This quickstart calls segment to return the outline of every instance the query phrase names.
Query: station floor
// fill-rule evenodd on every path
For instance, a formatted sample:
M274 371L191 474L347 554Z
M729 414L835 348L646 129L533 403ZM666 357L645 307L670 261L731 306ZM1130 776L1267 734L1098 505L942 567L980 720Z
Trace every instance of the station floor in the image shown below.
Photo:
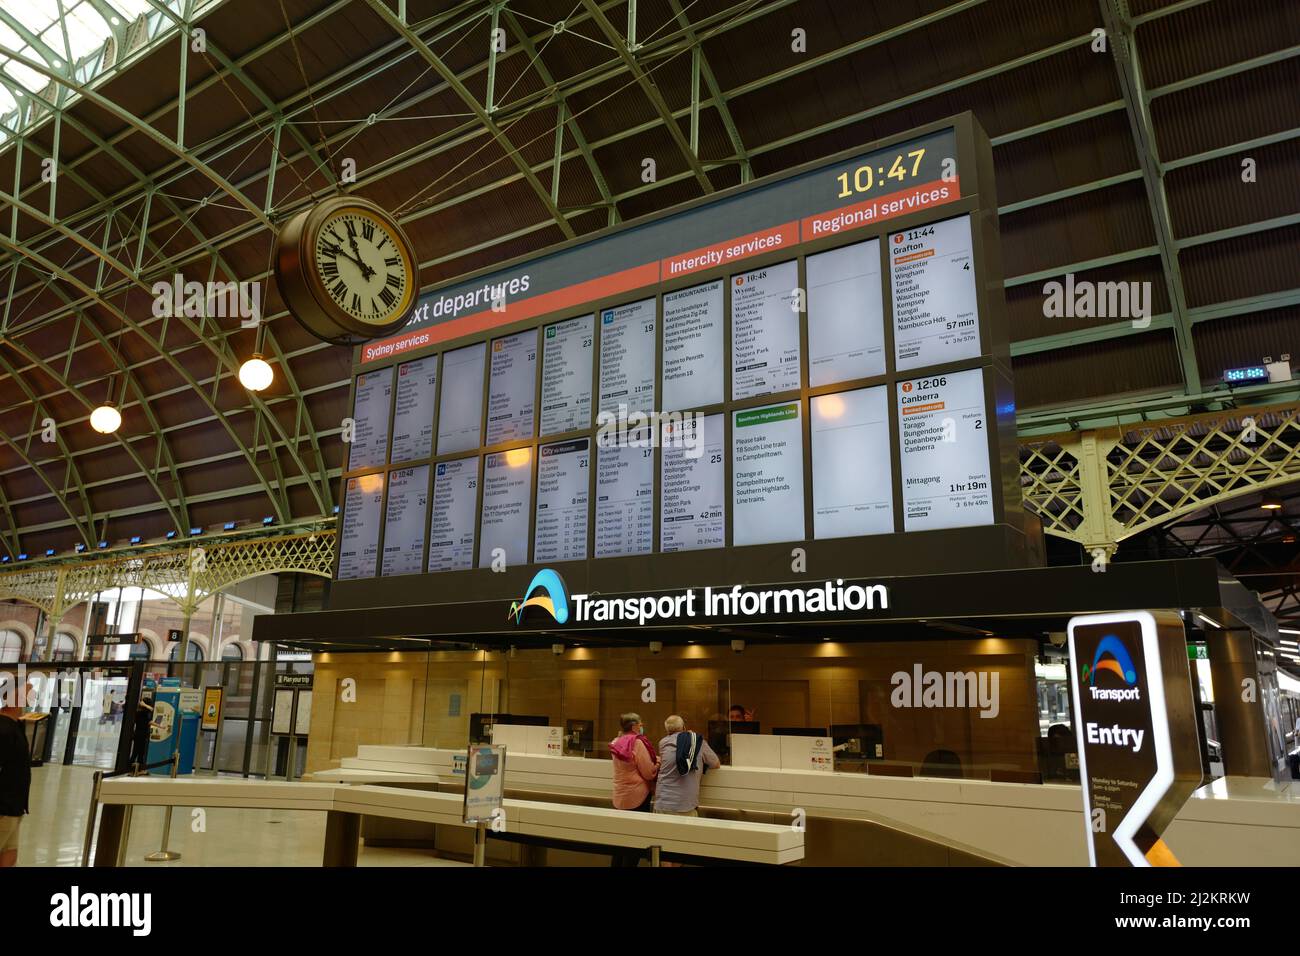
M191 811L179 808L173 814L169 848L181 852L181 860L168 863L146 863L143 856L159 848L164 816L163 808L139 808L134 811L126 860L127 866L238 866L243 867L320 866L326 823L324 812L247 809L207 809L204 832L194 832ZM24 819L18 861L20 866L80 866L94 770L90 767L48 765L33 769L29 816ZM365 847L361 847L359 866L464 866L468 864L435 857L430 852L416 849Z

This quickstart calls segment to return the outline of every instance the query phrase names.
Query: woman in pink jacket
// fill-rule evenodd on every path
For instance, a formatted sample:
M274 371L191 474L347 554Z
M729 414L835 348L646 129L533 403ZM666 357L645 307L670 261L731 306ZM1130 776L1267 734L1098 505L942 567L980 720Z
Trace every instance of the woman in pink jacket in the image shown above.
M625 713L620 718L622 734L609 744L613 760L613 785L612 802L615 809L649 812L651 807L654 783L657 779L658 757L654 746L644 734L640 716L634 713Z

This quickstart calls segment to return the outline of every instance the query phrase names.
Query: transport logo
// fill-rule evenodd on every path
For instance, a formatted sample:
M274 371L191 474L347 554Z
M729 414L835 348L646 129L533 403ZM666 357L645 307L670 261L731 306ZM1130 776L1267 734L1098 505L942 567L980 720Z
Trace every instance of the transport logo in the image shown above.
M1109 671L1119 676L1129 686L1135 685L1137 678L1136 671L1131 657L1127 649L1117 636L1108 633L1099 642L1091 665L1085 664L1082 669L1082 679L1092 685L1096 684L1097 673L1102 670Z
M532 580L522 600L513 602L508 617L514 617L516 625L520 623L528 607L538 607L544 610L559 624L565 624L569 617L568 593L567 588L558 572L548 568L538 571Z

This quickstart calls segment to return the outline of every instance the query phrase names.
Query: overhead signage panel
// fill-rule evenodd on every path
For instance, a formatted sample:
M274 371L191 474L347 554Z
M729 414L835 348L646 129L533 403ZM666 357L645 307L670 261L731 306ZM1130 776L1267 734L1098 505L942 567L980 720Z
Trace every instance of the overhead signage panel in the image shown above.
M953 202L962 197L955 132L951 127L855 157L841 160L765 185L691 208L675 215L583 243L480 278L450 283L420 297L405 328L395 336L359 346L358 359L363 363L392 359L406 352L565 309L576 308L710 268L723 268L763 255Z

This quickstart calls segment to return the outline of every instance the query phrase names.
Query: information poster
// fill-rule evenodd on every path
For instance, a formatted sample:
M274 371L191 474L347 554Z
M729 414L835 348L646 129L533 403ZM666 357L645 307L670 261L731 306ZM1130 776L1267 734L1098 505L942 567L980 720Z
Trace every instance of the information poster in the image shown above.
M469 458L439 463L435 466L433 503L430 515L428 571L433 572L469 569L473 567L478 478L478 458Z
M889 395L885 386L813 397L810 404L812 456L814 537L820 539L889 533L894 531L889 420Z
M656 300L652 298L606 310L601 313L600 374L599 411L617 412L620 406L626 406L628 411L655 411L656 345Z
M590 455L591 440L583 438L540 446L539 456L534 555L534 562L541 563L586 559L587 555Z
M733 544L740 546L805 539L802 431L798 401L732 413L733 529Z
M755 396L800 388L800 316L797 308L796 291L799 284L796 260L732 277L732 397L737 400Z
M724 417L720 414L694 417L679 423L667 422L662 425L661 457L660 550L664 553L723 547L725 543L725 504Z
M348 479L346 483L337 577L341 580L375 577L379 553L379 535L383 504L384 477L381 473Z
M664 320L663 341L663 411L674 411L716 404L723 401L723 350L724 295L723 280L719 280L667 294L663 297Z
M429 465L390 471L388 495L385 516L385 528L381 572L385 576L419 573L423 570L425 533L427 524L427 508Z
M652 553L653 541L654 452L652 429L647 425L627 432L627 443L597 449L595 553L596 558Z
M898 383L902 486L905 531L930 530L992 523L994 519L991 475L982 369L974 369L938 376L920 378Z
M980 355L980 343L970 217L965 216L891 235L890 258L896 368L901 371L955 361Z
M378 371L359 375L356 379L353 413L353 435L349 451L348 470L354 470L384 465L387 459L389 432L389 414L394 375L392 367Z
M546 326L543 332L543 351L540 426L542 436L583 429L591 425L592 353L594 345L594 315L588 315Z
M397 366L397 392L395 402L391 462L395 463L428 458L432 453L438 355L433 355Z
M486 445L491 445L533 436L537 357L537 331L532 329L492 341L486 435Z
M814 387L884 374L883 292L880 265L880 239L873 239L807 257L809 368L810 386Z
M439 416L437 449L439 456L479 447L482 421L482 399L486 343L477 343L444 354Z
M492 567L495 550L500 549L502 558L509 566L528 562L528 539L532 478L532 452L527 448L487 455L485 461L479 556L479 568Z

